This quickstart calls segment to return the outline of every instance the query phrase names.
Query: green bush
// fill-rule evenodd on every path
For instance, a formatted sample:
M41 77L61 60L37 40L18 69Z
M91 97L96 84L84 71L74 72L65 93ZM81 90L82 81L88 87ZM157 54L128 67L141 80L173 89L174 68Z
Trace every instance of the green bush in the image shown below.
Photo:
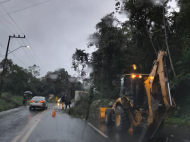
M87 116L88 114L88 119L93 120L97 120L99 117L99 108L102 107L109 107L109 103L112 102L113 102L113 100L107 99L98 99L98 100L94 98L93 97L92 102L89 109L89 114L87 113L89 105L90 97L88 96L84 97L82 97L81 100L76 102L74 107L69 109L70 110L66 110L69 114L75 117L77 117L85 119Z
M7 92L6 92L2 94L2 97L6 97L9 98L13 95L11 93Z
M69 113L74 116L77 117L85 118L86 112L87 112L88 102L88 97L82 97L81 100L76 102L74 107L72 109L71 107Z
M165 119L165 122L170 125L176 125L184 127L190 127L190 110L189 112L190 107L189 104L185 104L184 102L184 104L177 107L176 110L174 110L168 114L167 115Z
M166 117L165 122L168 124L172 125L176 125L184 127L190 127L190 118L186 116L182 116L184 117Z
M11 100L15 105L19 105L19 106L23 104L22 101L23 103L23 97L19 96L13 96L12 95Z
M17 107L22 105L23 97L21 96L15 96L14 94L14 96L10 93L3 93L1 98L0 101L0 111L3 111Z
M6 110L9 109L7 102L4 100L0 100L0 111Z

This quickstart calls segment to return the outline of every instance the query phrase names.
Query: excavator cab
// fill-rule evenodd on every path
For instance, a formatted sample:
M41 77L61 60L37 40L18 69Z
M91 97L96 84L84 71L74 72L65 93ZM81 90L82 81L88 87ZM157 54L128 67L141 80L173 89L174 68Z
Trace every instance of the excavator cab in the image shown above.
M134 109L137 110L139 110L141 108L146 108L148 107L147 100L147 96L144 87L144 82L148 77L148 75L144 74L136 74L132 73L134 74L126 74L121 77L121 83L120 92L120 96L123 96L127 97L132 104ZM122 98L124 97L120 97Z

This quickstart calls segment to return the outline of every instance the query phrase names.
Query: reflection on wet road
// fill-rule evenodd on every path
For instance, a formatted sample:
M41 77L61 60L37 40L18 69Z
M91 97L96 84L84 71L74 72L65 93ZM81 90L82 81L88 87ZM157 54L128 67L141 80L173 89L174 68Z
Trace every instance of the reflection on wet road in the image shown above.
M109 137L109 139L108 140L112 142L140 142L139 140L142 133L142 130L140 130L137 132L133 134L131 134L127 132L121 132L117 131L114 125L114 124L108 126L103 123L92 122L100 131ZM165 126L165 128L160 132L155 134L154 139L149 142L153 142L185 142L190 142L190 139L189 130L184 128L174 128L170 126ZM163 140L164 138L164 141Z
M11 110L5 111L0 113L0 141L3 142L11 142L14 138L14 137L18 135L18 134L34 116L42 111L43 110L38 109L34 111L29 111L28 107L25 107L24 106Z
M73 118L66 114L58 107L54 104L49 104L49 106L47 110L38 110L30 111L29 112L28 107L21 107L13 111L5 113L0 113L0 122L1 120L0 129L0 142L97 142L97 141L101 142L105 142L108 140L107 139L103 137L93 129L84 121L80 119ZM52 117L52 113L54 106L55 108L56 113L55 117Z
M94 122L89 123L83 120L71 117L67 114L62 111L60 106L58 106L55 104L50 104L47 110L40 110L29 111L27 107L22 107L8 111L0 113L0 142L138 142L139 136L140 138L140 133L133 135L128 134L128 132L119 132L115 129L114 125L107 126L103 123L92 123ZM172 135L172 138L170 142L189 142L190 137L187 130L181 130L178 133L178 129L173 129L169 128L165 128L163 132L159 137L164 137L167 135ZM52 117L53 108L55 108L56 116Z
M114 125L114 124L108 126L103 123L103 122L98 124L97 122L96 124L92 122L95 125L99 127L99 130L108 136L109 141L114 142L127 142L125 141L133 142L137 142L138 140L139 135L134 137L135 136L133 136L127 132L121 132L117 131Z

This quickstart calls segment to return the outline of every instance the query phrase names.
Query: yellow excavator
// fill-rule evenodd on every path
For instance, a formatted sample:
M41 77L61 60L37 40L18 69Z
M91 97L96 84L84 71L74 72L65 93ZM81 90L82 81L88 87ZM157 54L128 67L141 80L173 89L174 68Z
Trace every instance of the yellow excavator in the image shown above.
M166 59L167 53L164 51L160 51L158 54L158 59L153 62L153 66L152 70L150 74L145 74L135 73L125 74L121 76L121 81L120 96L115 102L112 108L100 108L100 118L105 120L105 122L107 125L112 123L114 120L115 125L118 130L127 130L132 133L134 129L138 127L146 128L146 131L150 131L153 133L148 134L150 138L153 136L155 131L159 128L163 126L163 119L167 111L172 107L176 106L175 102L171 95L166 64ZM135 70L137 68L133 65Z

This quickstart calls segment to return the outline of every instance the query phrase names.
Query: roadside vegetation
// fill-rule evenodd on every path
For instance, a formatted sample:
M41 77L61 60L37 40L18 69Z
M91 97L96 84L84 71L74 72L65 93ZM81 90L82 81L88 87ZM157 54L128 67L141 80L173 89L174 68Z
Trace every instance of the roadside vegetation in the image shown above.
M175 125L183 127L187 127L190 128L190 103L189 105L190 100L190 96L189 96L185 98L183 98L183 102L179 103L176 108L176 109L171 112L169 112L166 118L166 123L170 125Z
M84 85L93 84L94 88L101 94L100 100L105 99L114 100L119 97L119 80L122 74L130 73L129 67L133 64L137 64L137 72L149 74L153 66L153 62L157 57L157 53L161 50L168 52L167 66L168 68L169 80L172 94L176 103L177 107L174 111L169 113L167 117L166 123L174 125L184 125L189 126L190 111L190 68L189 64L190 58L190 22L189 18L190 12L190 0L182 0L176 1L178 7L178 11L169 7L170 0L162 1L142 0L140 1L130 0L122 2L116 0L116 12L108 14L99 21L96 25L96 30L89 37L88 47L97 49L91 54L87 53L85 50L77 49L73 55L73 67L77 72L80 79L84 81ZM115 17L115 13L128 16L128 20L123 22ZM78 107L82 107L78 110L76 107L73 112L78 113L76 110L81 111L83 104L78 105ZM113 81L115 81L115 85L113 85ZM87 106L83 106L83 109Z
M0 111L4 111L6 110L15 108L21 106L23 102L23 98L22 96L14 95L10 94L12 93L4 93L3 92L2 97L0 100Z
M89 96L85 96L81 98L81 100L75 103L75 106L69 109L63 110L65 111L71 115L73 117L81 118L82 119L86 119L92 121L99 121L99 108L102 107L112 107L112 106L114 102L115 101L111 99L99 98L100 99L94 98L90 99L90 97Z
M70 81L71 76L67 73L67 71L63 68L56 70L53 72L48 72L44 77L40 78L39 79L40 73L40 67L36 65L30 66L26 69L21 67L16 64L14 64L12 60L8 59L6 63L7 65L7 69L6 74L4 77L4 81L2 91L3 92L1 96L0 97L0 111L1 111L14 108L19 106L22 105L23 97L25 91L31 91L33 95L28 95L28 100L27 105L29 104L29 100L34 96L44 96L48 100L50 94L54 94L55 98L57 96L58 98L62 97L62 95L66 94L72 98L74 97L75 89L77 89L77 90L81 88L81 83L73 79ZM0 68L1 70L4 61L3 59L0 63ZM53 101L55 100L54 98Z

